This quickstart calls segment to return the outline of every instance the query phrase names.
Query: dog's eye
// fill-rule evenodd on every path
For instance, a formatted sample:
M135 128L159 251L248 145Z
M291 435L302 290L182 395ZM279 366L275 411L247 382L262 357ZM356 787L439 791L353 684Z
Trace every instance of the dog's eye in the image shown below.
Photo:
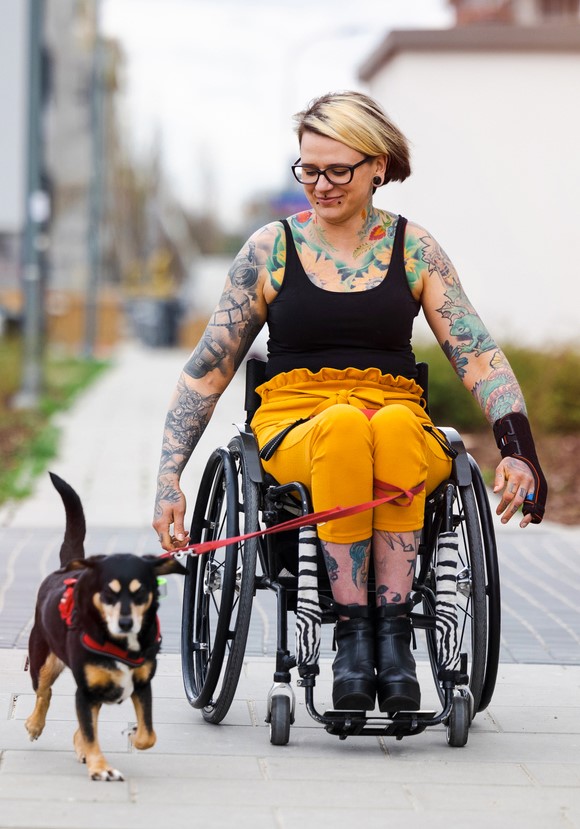
M119 601L119 594L107 587L103 589L101 595L102 601L107 604L114 605Z
M137 604L142 604L146 602L148 596L148 592L144 586L142 586L130 594L133 602Z

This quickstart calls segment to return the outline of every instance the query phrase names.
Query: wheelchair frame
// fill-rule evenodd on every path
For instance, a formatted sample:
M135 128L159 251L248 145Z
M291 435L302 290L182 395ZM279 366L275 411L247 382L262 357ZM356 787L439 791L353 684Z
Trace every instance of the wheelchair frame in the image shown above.
M495 686L499 660L501 613L497 551L490 507L480 470L455 429L439 427L455 451L451 476L427 497L424 524L413 586L414 608L420 604L423 612L411 611L413 631L424 629L430 665L441 705L441 711L396 712L383 717L358 711L317 711L313 693L319 666L298 666L308 713L330 733L344 739L348 736L410 736L442 723L447 726L447 742L453 746L465 746L472 718L489 705ZM199 556L188 556L184 588L181 642L183 679L187 699L208 722L219 723L226 716L235 695L244 658L255 590L271 590L276 596L277 637L276 666L268 698L266 720L270 725L270 741L278 746L288 743L295 712L295 698L291 683L291 670L297 667L296 657L288 647L288 613L294 610L298 588L296 575L282 570L282 558L287 549L297 562L296 532L251 538ZM268 528L281 522L285 517L312 512L308 489L298 480L281 486L264 474L250 422L259 400L254 392L265 364L249 359L246 377L246 421L227 445L215 449L207 462L196 500L190 534L192 544L254 532L263 524ZM457 585L457 635L461 656L458 670L441 670L437 640L436 547L441 533L457 533L459 543ZM323 623L337 621L324 565L319 568L319 589ZM419 385L427 389L427 365L419 363Z

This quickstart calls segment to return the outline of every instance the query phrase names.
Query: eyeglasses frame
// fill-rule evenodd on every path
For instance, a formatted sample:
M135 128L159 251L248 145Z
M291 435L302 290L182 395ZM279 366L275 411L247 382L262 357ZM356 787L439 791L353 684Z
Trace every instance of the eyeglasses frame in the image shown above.
M300 184L310 186L316 185L322 174L331 185L342 184L350 184L353 179L355 170L373 158L373 156L366 156L360 161L354 165L342 164L334 164L329 166L323 170L315 168L312 168L311 173L317 173L316 181L304 183L298 177L296 170L297 167L305 167L301 163L301 158L299 157L295 163L291 166L292 171L295 178ZM348 181L334 182L327 176L327 171L336 167L341 167L350 171L350 177Z

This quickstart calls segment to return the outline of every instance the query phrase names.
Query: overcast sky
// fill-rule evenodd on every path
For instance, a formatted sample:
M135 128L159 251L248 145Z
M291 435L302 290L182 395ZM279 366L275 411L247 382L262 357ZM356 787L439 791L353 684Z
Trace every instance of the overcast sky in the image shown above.
M452 18L447 0L251 0L103 0L102 25L106 34L119 38L126 56L123 125L129 143L140 153L150 148L156 135L160 139L165 170L175 193L187 206L202 211L207 204L235 229L243 202L256 193L280 188L287 178L289 165L298 154L291 116L318 95L331 90L350 88L365 89L357 79L357 68L392 28L429 28L450 25Z

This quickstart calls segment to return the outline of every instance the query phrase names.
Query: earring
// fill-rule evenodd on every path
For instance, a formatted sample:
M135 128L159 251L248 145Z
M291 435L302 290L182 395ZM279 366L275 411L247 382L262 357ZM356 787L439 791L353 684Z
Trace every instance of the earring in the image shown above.
M373 186L377 187L381 185L383 180L382 179L379 175L375 175L372 180Z

